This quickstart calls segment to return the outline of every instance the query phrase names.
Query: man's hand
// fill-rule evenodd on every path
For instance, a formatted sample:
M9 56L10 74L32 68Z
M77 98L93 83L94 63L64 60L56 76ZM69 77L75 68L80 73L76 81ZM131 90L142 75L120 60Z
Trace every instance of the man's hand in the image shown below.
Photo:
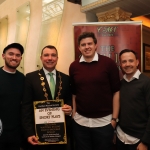
M65 115L71 115L72 111L72 107L66 104L64 104L62 108L62 111L64 111Z
M37 145L38 143L38 139L34 136L29 136L31 137L27 137L29 138L27 139L29 143L33 145Z
M111 120L111 124L115 130L115 128L117 123L115 122L117 121Z
M144 144L142 142L140 143L139 143L138 147L137 145L137 150L148 150L148 147Z

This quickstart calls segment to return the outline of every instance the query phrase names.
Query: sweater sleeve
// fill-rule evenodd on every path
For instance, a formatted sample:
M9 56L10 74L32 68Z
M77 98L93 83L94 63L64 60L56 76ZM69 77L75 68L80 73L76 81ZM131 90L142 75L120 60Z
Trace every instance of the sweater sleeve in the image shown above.
M116 64L112 59L109 66L108 64L110 72L109 73L109 80L111 87L113 93L114 93L120 90L120 83L119 70Z
M144 135L143 136L141 139L142 142L148 144L150 144L150 81L149 77L147 82L147 80L145 81L146 83L145 82L146 86L144 88L144 92L145 96L147 109L148 117L147 124Z

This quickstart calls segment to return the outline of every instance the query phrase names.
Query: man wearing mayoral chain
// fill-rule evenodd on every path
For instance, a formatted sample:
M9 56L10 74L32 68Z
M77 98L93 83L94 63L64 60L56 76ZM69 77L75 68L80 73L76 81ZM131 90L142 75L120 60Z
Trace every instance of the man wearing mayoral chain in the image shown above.
M22 121L25 135L27 139L30 144L29 149L34 150L50 150L55 149L68 150L68 144L56 144L40 145L38 144L39 142L35 132L35 125L34 114L33 103L34 101L49 100L53 100L62 99L64 100L64 104L62 107L62 111L64 111L66 122L67 136L69 133L69 129L70 129L69 125L71 120L70 116L72 112L71 101L71 96L70 87L69 76L55 69L58 59L58 54L57 50L54 46L50 45L43 47L41 54L41 58L40 56L43 66L43 68L39 70L29 73L26 76L24 94L22 106ZM55 86L50 82L52 74Z

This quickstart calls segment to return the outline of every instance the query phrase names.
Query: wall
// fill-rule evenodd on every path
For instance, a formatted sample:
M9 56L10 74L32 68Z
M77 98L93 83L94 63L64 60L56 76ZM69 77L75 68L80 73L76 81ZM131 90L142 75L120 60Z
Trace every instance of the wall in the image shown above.
M73 32L73 28L72 23L81 22L86 22L86 16L85 14L80 12L80 5L71 3L66 1L65 2L64 13L63 15L59 38L57 46L59 53L59 62L57 66L57 69L62 71L68 74L68 69L70 64L74 59L74 49Z
M40 32L42 16L42 0L7 0L1 4L0 7L0 19L6 16L8 16L8 33L7 44L9 44L15 41L16 25L16 21L17 17L16 12L17 8L24 4L28 2L30 2L31 15L30 18L29 32L28 34L24 57L24 72L25 74L29 72L33 71L37 69L36 58L36 56ZM85 14L80 12L80 5L71 3L66 0L65 1L64 13L63 16L60 31L57 46L56 46L58 50L59 56L58 64L57 65L57 69L67 74L68 74L68 70L70 63L74 60L74 56L73 29L72 23L79 22L86 22L86 16Z

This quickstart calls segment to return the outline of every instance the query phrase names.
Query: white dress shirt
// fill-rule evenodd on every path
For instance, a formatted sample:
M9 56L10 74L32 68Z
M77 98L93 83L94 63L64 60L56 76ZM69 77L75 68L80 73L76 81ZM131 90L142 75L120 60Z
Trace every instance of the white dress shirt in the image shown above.
M47 71L43 66L43 70L46 76L47 81L50 87L50 77L48 69ZM55 69L52 71L55 84L56 84L56 70Z

